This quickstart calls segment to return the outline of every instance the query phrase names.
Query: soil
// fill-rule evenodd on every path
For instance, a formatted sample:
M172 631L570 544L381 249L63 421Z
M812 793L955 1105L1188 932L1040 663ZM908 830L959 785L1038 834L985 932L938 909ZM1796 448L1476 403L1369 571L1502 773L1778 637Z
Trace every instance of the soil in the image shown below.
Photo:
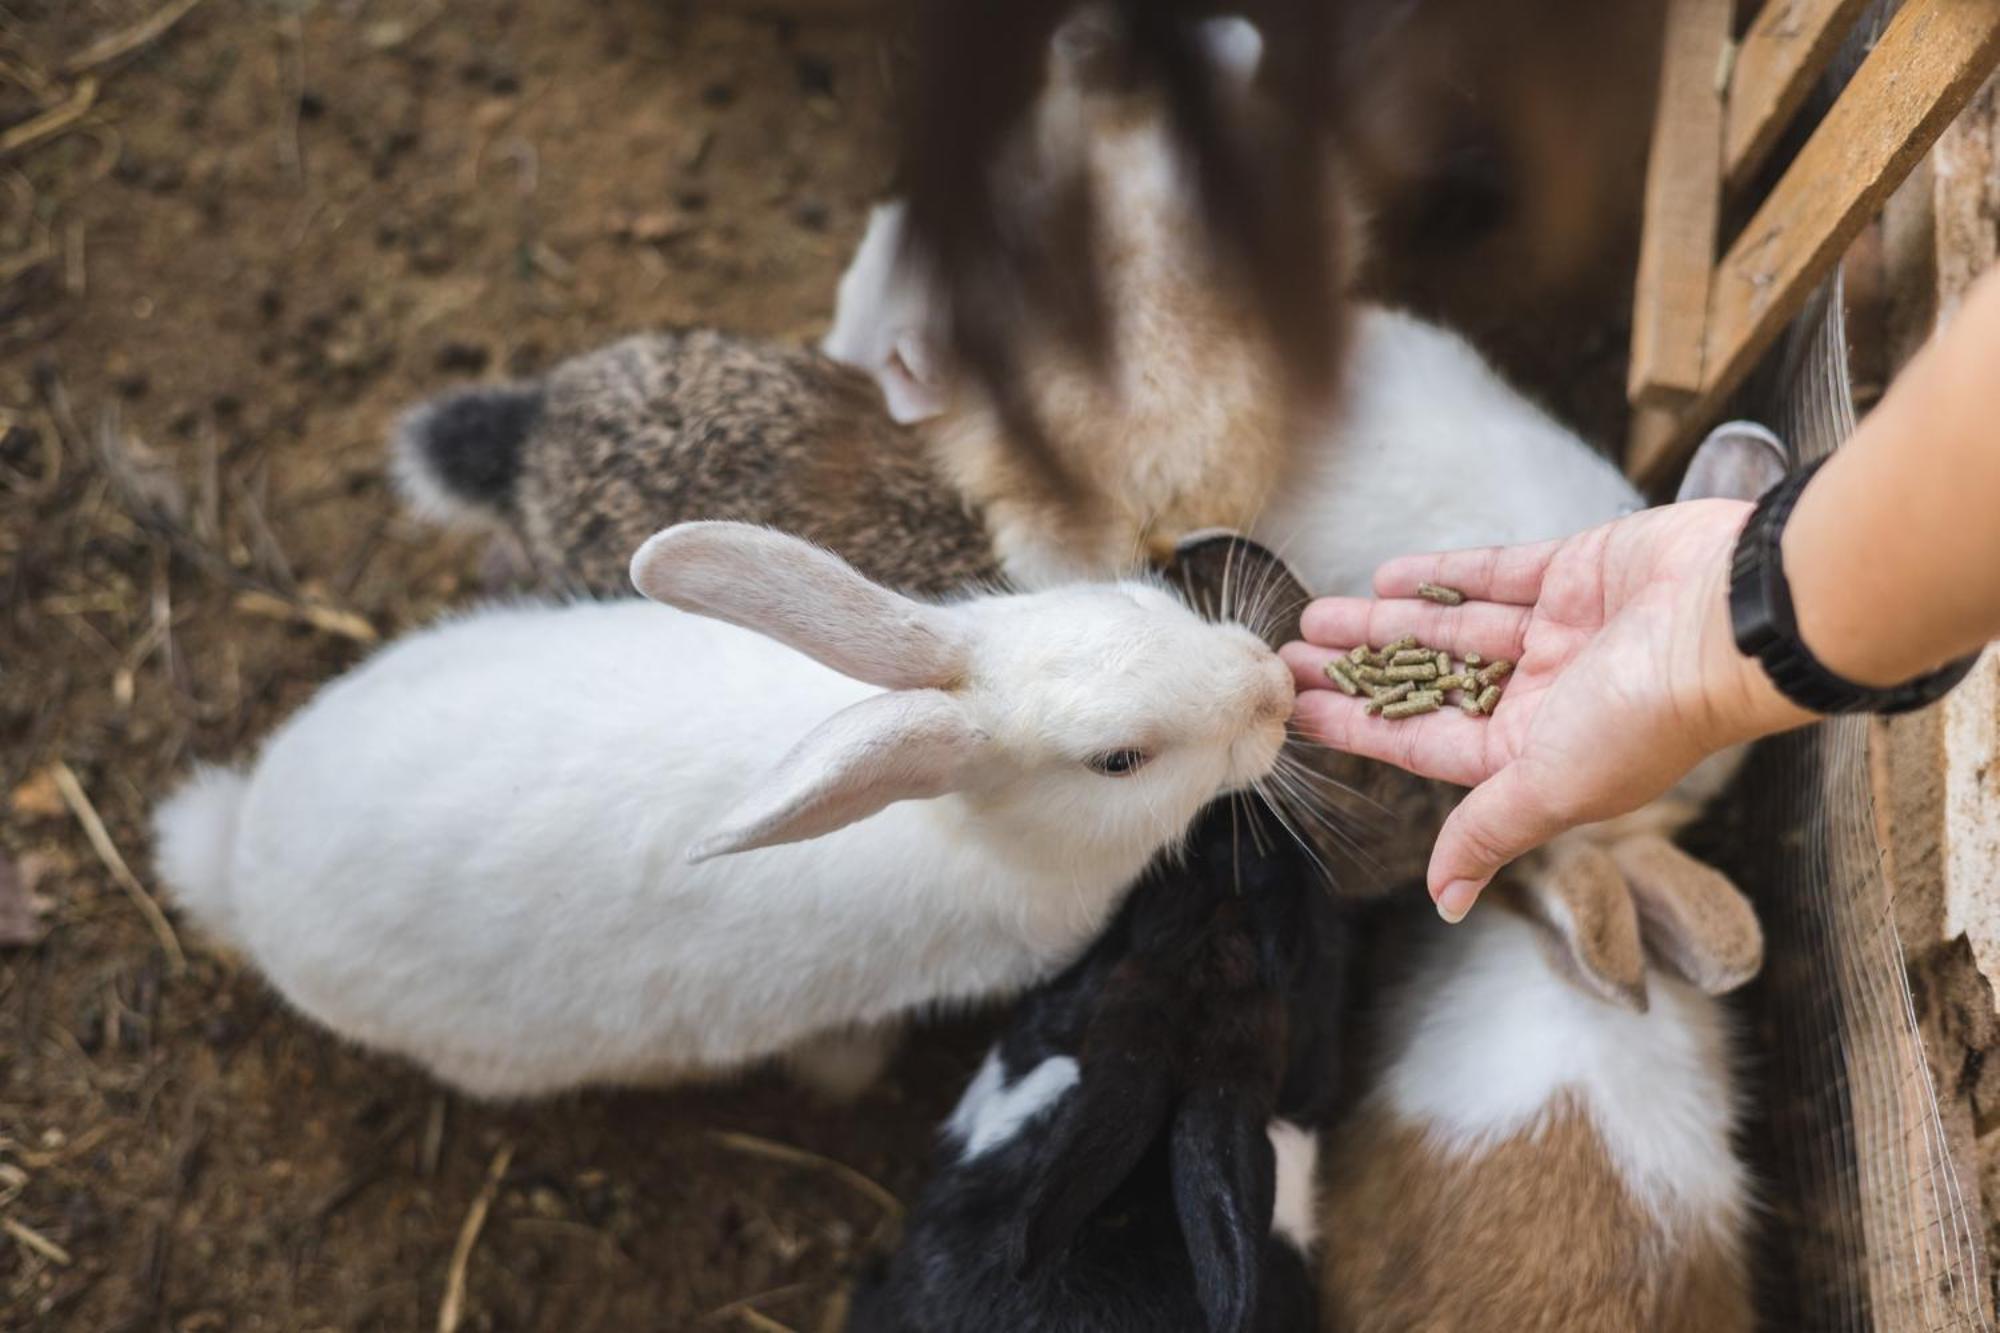
M436 1328L462 1246L463 1330L838 1327L847 1278L888 1240L980 1042L977 1019L927 1030L857 1106L834 1110L769 1074L699 1091L588 1095L504 1108L450 1096L398 1062L358 1054L285 1010L254 977L143 910L151 882L145 823L152 801L194 760L238 757L317 686L386 638L477 592L476 552L398 517L380 463L394 413L453 380L525 373L634 327L692 322L799 340L824 328L838 272L888 174L888 44L871 21L834 5L575 0L8 0L0 15L0 222L0 939L0 1328L113 1332ZM1517 364L1616 438L1616 315L1563 337L1540 325ZM1627 245L1614 240L1602 270L1622 285ZM134 26L177 9L186 15L155 33Z

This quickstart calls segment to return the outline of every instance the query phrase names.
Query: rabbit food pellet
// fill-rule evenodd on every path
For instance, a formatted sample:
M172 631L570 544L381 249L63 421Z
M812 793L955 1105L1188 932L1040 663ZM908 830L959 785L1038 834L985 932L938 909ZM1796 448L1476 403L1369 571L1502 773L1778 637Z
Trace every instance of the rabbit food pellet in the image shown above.
M1462 604L1465 599L1464 594L1457 589L1427 582L1420 582L1416 589L1416 596L1446 606L1456 606Z
M1475 652L1468 652L1455 666L1448 652L1419 645L1414 636L1405 636L1378 650L1359 645L1329 661L1323 671L1335 688L1346 695L1366 698L1366 711L1394 721L1437 711L1450 702L1472 717L1489 715L1500 700L1503 680L1514 667L1508 660L1489 661Z

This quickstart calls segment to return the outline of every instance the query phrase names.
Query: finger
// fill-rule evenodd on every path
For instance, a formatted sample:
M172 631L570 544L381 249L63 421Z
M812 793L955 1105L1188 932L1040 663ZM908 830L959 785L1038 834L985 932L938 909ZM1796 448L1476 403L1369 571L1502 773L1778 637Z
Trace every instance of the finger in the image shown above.
M1579 822L1563 818L1538 794L1524 765L1512 763L1476 786L1447 818L1435 846L1427 874L1427 885L1441 915L1453 922L1462 919L1486 885L1506 865Z
M1293 642L1281 646L1280 656L1292 673L1296 690L1300 691L1329 689L1333 687L1326 673L1326 666L1334 659L1344 657L1343 652L1303 642Z
M1469 599L1526 606L1538 600L1543 577L1554 554L1564 544L1562 538L1531 545L1481 548L1401 557L1386 562L1374 573L1373 588L1379 597L1412 597L1421 581L1456 589Z
M1420 600L1377 600L1353 598L1323 598L1310 603L1301 616L1301 635L1309 644L1343 650L1358 644L1378 646L1411 634L1424 644L1458 653L1473 651L1490 658L1520 659L1531 612L1522 607L1475 601L1451 608Z
M1487 755L1490 738L1486 723L1450 706L1419 717L1390 720L1365 712L1365 701L1322 688L1302 691L1295 701L1293 719L1306 736L1334 749L1393 765L1423 777L1469 786L1488 778L1498 762Z

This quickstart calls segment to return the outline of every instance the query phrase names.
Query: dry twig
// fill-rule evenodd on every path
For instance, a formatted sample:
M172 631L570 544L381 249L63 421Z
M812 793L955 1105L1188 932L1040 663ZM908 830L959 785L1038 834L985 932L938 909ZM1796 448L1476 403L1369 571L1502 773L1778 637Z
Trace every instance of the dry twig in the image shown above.
M45 101L55 86L54 82L48 75L25 60L0 57L0 81L13 83L23 88L38 101Z
M200 4L203 0L172 0L147 18L125 29L104 36L67 60L63 67L66 73L73 75L90 70L136 51L157 40Z
M65 802L83 829L94 850L114 879L132 900L152 930L168 960L170 975L178 977L185 971L185 956L172 926L156 902L140 883L110 837L105 825L73 772L64 761L57 759L50 767L50 773Z
M761 1316L762 1312L754 1308L757 1303L773 1299L800 1295L819 1285L819 1281L804 1281L760 1291L734 1299L709 1311L697 1320L698 1324L707 1325L747 1313Z
M366 644L377 642L379 636L372 624L356 613L314 602L288 599L272 593L253 589L239 592L233 602L235 609L245 614L306 624L322 632Z
M440 1306L437 1325L438 1333L455 1333L462 1318L466 1287L466 1274L471 1254L514 1152L513 1144L505 1144L496 1154L489 1167L484 1183L469 1209L458 1236L451 1259L444 1296Z
M848 1325L851 1300L850 1289L844 1285L835 1290L826 1303L818 1327L818 1333L841 1333Z
M0 136L0 157L16 152L63 130L86 114L95 103L99 86L96 78L86 77L78 81L68 100L37 116L13 126Z
M59 1266L67 1267L73 1264L73 1258L66 1249L52 1240L15 1219L10 1217L0 1218L0 1230L23 1246Z
M883 1186L850 1166L800 1148L737 1132L715 1131L709 1136L724 1147L734 1151L789 1165L804 1167L832 1174L873 1201L894 1219L901 1219L904 1210L900 1201Z

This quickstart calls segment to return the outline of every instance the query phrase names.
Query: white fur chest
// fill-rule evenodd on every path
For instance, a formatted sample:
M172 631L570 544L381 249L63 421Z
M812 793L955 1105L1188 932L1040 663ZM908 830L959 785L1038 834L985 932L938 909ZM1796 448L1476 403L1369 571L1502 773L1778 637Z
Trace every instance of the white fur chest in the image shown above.
M1378 1095L1399 1118L1427 1127L1432 1142L1446 1152L1476 1158L1520 1134L1537 1132L1558 1094L1569 1093L1586 1112L1637 1203L1663 1222L1734 1223L1746 1205L1746 1183L1729 1145L1735 1110L1728 1062L1726 1018L1717 1002L1658 970L1649 973L1650 1009L1642 1015L1591 997L1552 972L1533 926L1491 905L1456 927L1436 926L1418 967L1392 998L1391 1060Z

